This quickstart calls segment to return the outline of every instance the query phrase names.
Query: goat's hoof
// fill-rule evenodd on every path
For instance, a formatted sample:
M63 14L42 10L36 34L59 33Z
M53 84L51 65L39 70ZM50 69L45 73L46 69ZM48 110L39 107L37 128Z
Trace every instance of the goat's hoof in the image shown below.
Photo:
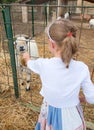
M25 91L30 91L30 87L25 89L27 90Z

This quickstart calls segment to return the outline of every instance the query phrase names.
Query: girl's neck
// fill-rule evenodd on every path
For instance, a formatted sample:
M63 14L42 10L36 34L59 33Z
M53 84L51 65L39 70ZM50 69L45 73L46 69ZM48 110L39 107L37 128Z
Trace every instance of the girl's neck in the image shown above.
M61 57L60 51L56 51L55 53L54 51L54 57Z

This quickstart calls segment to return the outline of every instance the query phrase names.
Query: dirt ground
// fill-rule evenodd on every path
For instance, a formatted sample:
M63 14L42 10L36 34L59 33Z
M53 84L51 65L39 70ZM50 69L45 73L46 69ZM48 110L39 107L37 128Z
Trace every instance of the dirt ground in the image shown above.
M39 94L39 93L41 86L41 82L38 75L33 74L31 84L31 90L28 92L26 92L23 86L21 86L20 91L20 98L15 98L13 90L13 87L12 89L10 84L10 87L6 90L8 91L0 91L0 130L34 130L35 126L38 116L42 99L42 98ZM94 83L94 77L93 73L94 65L94 27L93 29L89 29L87 23L84 23L81 30L80 24L82 23L78 23L76 22L77 25L79 30L79 50L76 57L77 60L80 60L86 63L89 67L91 75L91 77ZM44 35L44 33L40 33L42 34L37 35L35 39L38 45L40 57L51 57L51 55L48 51L46 38ZM83 103L83 105L82 103L85 119L85 120L90 122L94 123L94 105L91 105ZM0 60L0 64L2 64L3 60L1 58ZM1 68L2 72L4 68ZM2 66L4 67L3 64ZM93 128L92 130L94 130ZM74 21L75 23L75 20Z

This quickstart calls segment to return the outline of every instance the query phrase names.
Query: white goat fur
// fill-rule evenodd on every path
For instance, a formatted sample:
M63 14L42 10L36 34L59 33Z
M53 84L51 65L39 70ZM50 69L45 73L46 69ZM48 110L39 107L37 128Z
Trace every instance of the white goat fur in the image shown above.
M66 12L64 15L64 19L70 19L71 12Z
M89 24L89 26L90 28L94 26L94 19L90 19Z
M39 57L38 48L36 43L35 40L30 40L29 38L25 38L25 36L21 35L23 36L19 36L19 34L16 38L15 43L14 41L15 47L15 54L16 64L18 72L19 77L22 85L23 85L23 73L25 70L26 74L26 79L27 77L26 81L27 79L26 84L26 90L30 90L30 86L31 72L27 67L23 65L21 61L22 61L22 56L23 52L27 52L25 51L29 52L29 53L31 57L32 60L33 58L33 60Z

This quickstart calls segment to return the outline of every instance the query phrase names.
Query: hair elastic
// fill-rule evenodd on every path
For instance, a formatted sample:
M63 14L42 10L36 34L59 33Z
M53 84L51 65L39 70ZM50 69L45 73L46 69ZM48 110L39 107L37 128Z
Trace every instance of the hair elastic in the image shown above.
M68 32L67 35L69 37L71 37L73 35L72 32Z

